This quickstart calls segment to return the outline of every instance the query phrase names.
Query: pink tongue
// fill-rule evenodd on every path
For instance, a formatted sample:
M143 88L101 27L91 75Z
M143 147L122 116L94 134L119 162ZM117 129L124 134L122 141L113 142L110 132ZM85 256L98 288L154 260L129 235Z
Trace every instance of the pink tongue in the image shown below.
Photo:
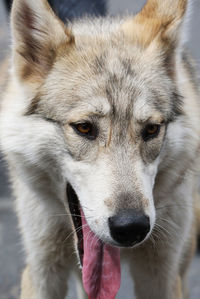
M121 276L120 265L120 250L107 244L102 243L94 234L90 229L85 219L83 212L81 211L82 218L83 232L84 251L83 262L83 283L85 290L89 297L89 299L114 299L120 287Z

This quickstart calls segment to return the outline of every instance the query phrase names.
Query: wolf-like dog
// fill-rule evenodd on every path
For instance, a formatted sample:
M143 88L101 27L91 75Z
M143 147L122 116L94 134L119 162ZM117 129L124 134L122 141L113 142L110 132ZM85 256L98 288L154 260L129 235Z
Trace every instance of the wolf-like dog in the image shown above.
M92 299L112 299L101 294L105 291L96 288L97 280L102 279L104 289L112 289L113 284L119 288L120 276L119 249L128 261L134 282L137 299L185 299L189 297L186 281L188 267L195 250L196 219L195 212L195 197L197 193L197 182L200 148L200 101L197 81L192 60L185 47L188 9L190 5L187 0L149 0L136 16L117 18L85 18L65 25L55 15L46 0L14 0L11 16L12 38L12 64L9 81L1 105L0 125L1 147L8 163L20 227L27 258L22 280L21 299L64 299L67 293L67 277L72 269L77 275L79 298L87 298L81 283L81 264L83 268L83 281L87 292ZM114 280L108 287L105 277L96 271L97 279L90 276L97 264L107 278L111 272ZM109 259L109 271L98 256L99 251Z

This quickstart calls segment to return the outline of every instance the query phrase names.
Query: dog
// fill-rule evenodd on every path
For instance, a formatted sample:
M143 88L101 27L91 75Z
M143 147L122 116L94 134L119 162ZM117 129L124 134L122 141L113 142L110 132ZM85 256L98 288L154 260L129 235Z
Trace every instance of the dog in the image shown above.
M185 33L187 29L187 19L190 3L186 0L149 0L137 15L118 18L88 18L80 19L66 25L54 14L46 0L14 0L11 15L12 41L12 63L9 81L1 105L0 127L1 147L7 161L14 194L16 198L16 207L26 255L26 267L22 276L21 299L64 299L67 293L67 277L72 270L77 276L78 298L103 299L114 298L120 286L120 255L128 260L135 287L137 299L187 299L189 295L186 285L187 271L195 250L197 226L196 203L200 145L200 109L199 90L193 62L185 47Z

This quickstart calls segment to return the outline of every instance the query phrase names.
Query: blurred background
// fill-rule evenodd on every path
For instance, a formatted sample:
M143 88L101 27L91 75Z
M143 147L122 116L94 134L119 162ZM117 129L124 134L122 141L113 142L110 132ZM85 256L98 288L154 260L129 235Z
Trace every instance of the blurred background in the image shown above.
M6 166L0 153L0 299L15 299L19 298L19 286L21 273L24 263L24 257L17 224L17 220L14 211L14 200L12 197L6 173ZM81 16L85 14L104 15L116 15L124 13L137 13L146 1L144 0L69 0L48 0L61 19L65 20L67 18L71 19L77 16ZM10 49L9 20L9 10L12 0L0 0L0 97L6 78L3 74L8 65L6 59L9 55ZM188 45L193 55L196 60L197 68L200 72L200 0L194 0L193 11L191 15ZM191 299L200 299L200 256L197 254L194 259L190 269L189 279L191 295ZM134 299L133 284L129 277L127 265L123 265L122 270L122 285L116 299ZM70 291L67 299L77 299L74 277L72 275L70 286Z

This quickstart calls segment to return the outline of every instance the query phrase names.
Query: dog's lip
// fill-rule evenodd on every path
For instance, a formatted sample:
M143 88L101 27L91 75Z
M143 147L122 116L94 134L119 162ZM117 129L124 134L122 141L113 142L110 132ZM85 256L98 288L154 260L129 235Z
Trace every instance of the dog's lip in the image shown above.
M83 239L82 222L81 218L80 205L77 194L76 193L70 183L67 183L67 191L66 189L69 206L69 207L73 222L76 232L78 241L77 244L81 266L83 265L83 257L84 253L83 244Z
M77 247L81 266L83 266L83 257L84 253L83 240L82 222L82 218L80 208L80 203L77 195L70 183L67 183L67 195L69 206L70 211L73 222L76 232L78 241L77 242ZM122 245L118 243L113 240L104 240L104 241L99 238L102 242L102 243L106 243L111 245L112 246L123 249L128 248L134 248L139 246L149 237L146 237L142 242L138 243L136 242L132 244L128 244Z

